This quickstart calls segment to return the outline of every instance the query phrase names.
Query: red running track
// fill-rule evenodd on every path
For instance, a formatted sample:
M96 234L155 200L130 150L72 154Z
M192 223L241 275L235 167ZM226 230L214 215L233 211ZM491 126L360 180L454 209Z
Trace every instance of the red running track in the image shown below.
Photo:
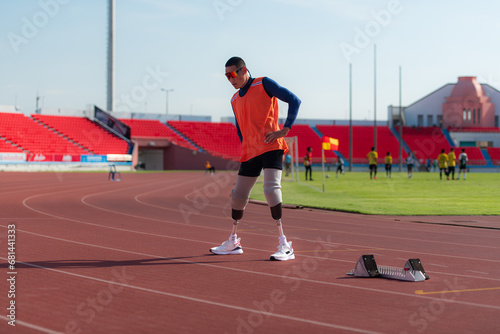
M497 217L399 217L358 215L305 209L284 209L284 229L296 252L296 260L280 262L268 260L278 244L276 228L265 205L249 204L239 230L245 254L229 256L211 255L207 250L228 238L231 227L229 196L235 177L234 173L219 173L213 176L192 172L177 173L124 174L121 182L108 182L104 173L0 173L2 188L0 206L0 254L2 271L0 329L1 333L494 333L500 331L500 228ZM424 282L406 282L384 279L365 279L345 276L362 254L374 254L378 264L402 267L408 258L420 258L431 279ZM9 298L8 235L9 225L16 226L15 298ZM15 301L16 327L8 324L10 300Z

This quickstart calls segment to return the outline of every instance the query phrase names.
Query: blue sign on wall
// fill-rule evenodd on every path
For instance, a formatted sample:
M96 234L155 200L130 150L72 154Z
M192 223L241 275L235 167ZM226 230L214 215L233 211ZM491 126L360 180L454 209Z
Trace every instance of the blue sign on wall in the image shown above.
M107 162L107 156L105 155L81 155L81 162L85 162L98 163Z

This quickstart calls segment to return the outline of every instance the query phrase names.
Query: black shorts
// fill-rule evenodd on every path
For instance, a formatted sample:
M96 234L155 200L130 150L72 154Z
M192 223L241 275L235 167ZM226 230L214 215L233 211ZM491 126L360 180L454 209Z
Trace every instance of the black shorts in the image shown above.
M389 171L392 169L392 165L390 164L386 164L385 167L386 170Z
M467 168L466 164L460 164L460 167L458 168L462 169L466 169Z
M263 169L270 168L282 170L284 150L275 150L273 151L269 151L241 163L238 173L238 175L250 177L258 177Z
M372 170L377 171L377 165L375 164L371 164L370 163L369 168L371 172Z

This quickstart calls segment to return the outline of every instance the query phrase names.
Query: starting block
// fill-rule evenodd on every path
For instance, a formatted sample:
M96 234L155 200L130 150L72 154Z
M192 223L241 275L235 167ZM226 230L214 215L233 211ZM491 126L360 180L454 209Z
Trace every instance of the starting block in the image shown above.
M373 255L362 255L358 260L354 269L351 270L347 275L358 277L379 277L399 280L408 281L423 281L430 278L426 273L419 259L409 259L402 269L394 267L377 265Z

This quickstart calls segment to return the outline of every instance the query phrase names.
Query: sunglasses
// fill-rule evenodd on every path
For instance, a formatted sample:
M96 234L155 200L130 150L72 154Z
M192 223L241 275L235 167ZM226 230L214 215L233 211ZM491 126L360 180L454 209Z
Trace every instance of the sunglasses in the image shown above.
M238 70L226 73L225 74L228 79L234 78L238 76L239 71L243 69L243 67L239 68Z

